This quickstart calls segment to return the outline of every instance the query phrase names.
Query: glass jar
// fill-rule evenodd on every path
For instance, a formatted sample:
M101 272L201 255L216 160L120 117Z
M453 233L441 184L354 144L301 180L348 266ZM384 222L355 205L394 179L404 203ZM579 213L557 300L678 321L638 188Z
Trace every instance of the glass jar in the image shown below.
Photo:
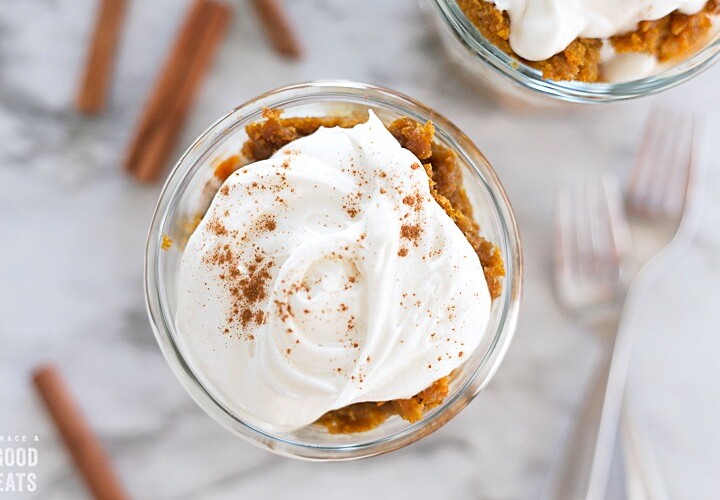
M421 6L439 35L443 46L451 59L465 74L472 81L495 92L499 98L512 104L527 104L539 106L552 106L560 101L575 103L591 103L620 101L650 95L673 87L698 74L716 60L720 51L720 30L716 30L704 47L688 58L656 75L627 82L608 82L588 83L573 81L555 81L543 79L541 72L524 64L516 58L503 52L485 38L468 19L454 0L421 0Z
M156 338L165 357L176 375L198 404L212 417L232 432L254 443L286 456L318 460L344 460L371 456L395 450L415 441L437 429L459 412L491 378L503 358L515 330L520 298L522 269L520 244L511 207L492 167L468 138L445 118L416 101L387 89L364 84L344 81L319 81L290 86L269 92L235 109L215 123L192 144L175 165L161 193L148 236L145 265L145 286L149 314ZM481 345L458 370L450 386L450 393L441 405L427 413L421 421L412 424L394 416L372 431L352 434L330 434L322 427L314 425L292 432L270 432L251 425L228 409L219 396L194 367L183 349L175 323L177 300L177 283L183 244L194 228L193 220L206 211L219 186L213 179L211 160L230 154L228 147L246 139L245 125L262 120L262 110L267 107L282 109L285 116L307 116L348 115L371 108L386 123L400 117L408 117L423 123L431 119L436 128L436 141L457 152L464 177L465 186L484 236L499 247L506 265L506 275L502 295L493 302L491 316ZM174 243L169 249L164 244L166 234Z

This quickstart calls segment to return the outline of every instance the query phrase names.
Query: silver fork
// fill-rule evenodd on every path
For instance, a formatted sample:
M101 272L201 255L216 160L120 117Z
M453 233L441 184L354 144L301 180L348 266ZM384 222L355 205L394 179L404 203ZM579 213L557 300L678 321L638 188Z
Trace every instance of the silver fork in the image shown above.
M600 427L604 396L606 392L612 351L621 309L626 295L631 245L629 229L619 188L614 179L606 177L599 182L581 185L566 184L559 187L556 195L555 216L556 220L554 266L555 291L560 304L583 324L598 332L606 345L588 398L582 407L573 436L570 441L559 469L560 478L553 485L549 498L560 500L588 498Z
M627 185L626 204L635 243L635 259L629 259L630 237L620 197L614 184L606 179L599 187L579 189L565 188L558 191L556 210L556 230L555 283L559 301L585 323L600 327L605 331L606 361L601 363L597 385L583 411L561 478L551 496L557 498L601 499L605 497L617 434L629 361L632 333L620 323L620 313L627 299L632 302L632 290L628 295L628 284L635 270L641 268L634 281L633 290L665 264L671 253L688 242L695 226L688 207L695 140L695 119L655 110L651 115ZM624 449L629 493L664 496L658 474L648 469L648 464L641 458L652 454L646 449L638 450L638 446L650 446L640 435L631 415L625 413L622 419Z

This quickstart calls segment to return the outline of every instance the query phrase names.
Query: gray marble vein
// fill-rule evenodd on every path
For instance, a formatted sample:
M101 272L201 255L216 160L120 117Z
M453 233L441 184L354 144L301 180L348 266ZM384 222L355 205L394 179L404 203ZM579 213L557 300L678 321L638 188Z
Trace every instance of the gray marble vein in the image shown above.
M505 109L454 72L413 1L296 0L288 3L308 56L300 63L279 59L267 45L248 5L239 1L229 34L183 131L177 153L218 116L255 95L283 84L321 78L346 78L386 85L413 96L449 117L476 142L496 168L514 204L525 246L525 297L518 333L503 366L487 389L453 421L421 442L389 455L353 463L313 464L277 457L230 435L197 408L173 377L152 338L142 298L142 265L145 235L160 187L137 186L118 168L130 134L188 2L184 0L131 1L107 112L96 118L79 117L71 108L96 4L95 0L25 0L5 3L0 14L0 435L25 434L39 436L38 498L82 498L86 493L29 383L30 369L42 360L57 361L132 494L138 498L449 498L527 499L541 497L600 351L597 338L573 324L555 305L547 271L551 253L552 195L558 180L622 171L628 166L648 110L653 103L701 109L720 121L720 65L685 85L656 98L570 113L519 112ZM712 498L720 489L720 376L718 372L720 251L720 166L715 159L707 181L708 202L704 228L683 265L660 279L657 295L637 317L639 336L631 380L640 415L653 437L673 498Z

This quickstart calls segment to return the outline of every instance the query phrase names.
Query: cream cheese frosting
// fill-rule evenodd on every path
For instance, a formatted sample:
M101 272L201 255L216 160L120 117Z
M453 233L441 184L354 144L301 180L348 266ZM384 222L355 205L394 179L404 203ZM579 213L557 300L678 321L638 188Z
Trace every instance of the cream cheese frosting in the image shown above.
M708 0L488 0L499 9L507 12L510 18L511 29L509 42L514 52L526 59L534 61L545 60L562 51L574 40L579 37L597 38L604 39L634 30L640 21L659 19L676 10L686 14L693 14L699 12Z
M491 299L478 256L463 234L432 196L426 172L417 157L402 147L371 110L368 122L349 128L322 128L283 147L269 159L247 165L227 178L184 250L179 272L176 324L181 347L198 377L228 408L249 423L268 430L291 431L312 423L326 412L359 402L410 398L440 378L448 375L472 354L482 340L490 313Z

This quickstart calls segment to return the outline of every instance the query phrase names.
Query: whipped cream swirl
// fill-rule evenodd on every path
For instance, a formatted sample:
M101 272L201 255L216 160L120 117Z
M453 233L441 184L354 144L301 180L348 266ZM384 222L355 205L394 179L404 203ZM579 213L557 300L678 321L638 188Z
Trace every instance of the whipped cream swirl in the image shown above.
M250 423L268 430L289 431L308 425L328 411L358 402L410 398L459 366L481 342L489 316L491 300L479 258L460 230L431 195L427 175L416 156L402 147L371 111L368 122L350 129L325 128L290 143L267 160L250 164L232 174L221 188L184 251L180 268L176 322L182 347L195 372L228 407Z
M545 60L562 51L574 40L579 37L599 38L604 39L634 30L640 21L659 19L676 10L686 14L693 14L699 12L708 0L486 0L495 4L497 8L507 12L511 20L510 44L514 52L526 59L534 61Z

